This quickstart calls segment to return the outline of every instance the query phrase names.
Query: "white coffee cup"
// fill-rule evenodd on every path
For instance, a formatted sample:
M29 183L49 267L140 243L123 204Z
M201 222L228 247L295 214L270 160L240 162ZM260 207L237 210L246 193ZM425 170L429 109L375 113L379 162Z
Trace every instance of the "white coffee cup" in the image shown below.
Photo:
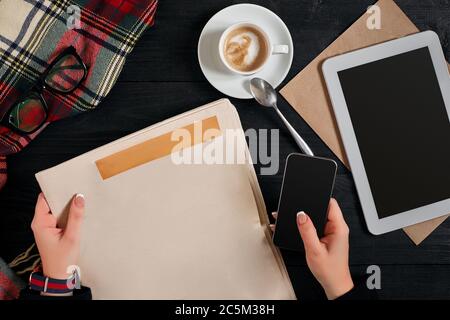
M247 22L241 22L232 25L227 28L222 34L219 41L219 53L220 59L227 69L235 73L242 75L250 75L256 73L264 68L270 58L272 54L287 54L289 51L289 45L273 45L270 38L264 30L259 26L253 23ZM225 43L229 34L239 28L247 28L254 29L259 32L265 42L265 47L267 51L265 55L265 60L256 68L251 70L245 71L239 70L230 65L227 60L224 53L224 49Z

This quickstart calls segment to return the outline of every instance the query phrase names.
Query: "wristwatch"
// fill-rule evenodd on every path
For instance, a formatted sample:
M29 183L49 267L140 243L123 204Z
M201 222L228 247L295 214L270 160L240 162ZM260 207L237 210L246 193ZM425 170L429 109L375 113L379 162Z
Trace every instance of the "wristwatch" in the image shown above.
M76 272L73 273L72 276L67 279L56 279L44 276L42 273L35 271L30 274L29 283L30 289L46 293L63 294L73 292L77 284L78 278Z

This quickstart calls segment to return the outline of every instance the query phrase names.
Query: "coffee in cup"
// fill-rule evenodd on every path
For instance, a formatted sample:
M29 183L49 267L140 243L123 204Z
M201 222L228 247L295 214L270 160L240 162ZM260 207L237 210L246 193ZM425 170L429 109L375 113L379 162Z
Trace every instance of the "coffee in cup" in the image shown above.
M223 55L228 64L234 69L243 72L248 72L256 70L263 65L268 55L268 46L264 36L260 31L250 26L241 26L229 32L225 38L223 48Z
M232 25L223 32L219 42L219 52L221 60L229 70L240 74L247 75L255 73L262 69L272 53L288 53L288 46L282 45L272 46L269 38L265 32L258 26L251 23L244 22Z

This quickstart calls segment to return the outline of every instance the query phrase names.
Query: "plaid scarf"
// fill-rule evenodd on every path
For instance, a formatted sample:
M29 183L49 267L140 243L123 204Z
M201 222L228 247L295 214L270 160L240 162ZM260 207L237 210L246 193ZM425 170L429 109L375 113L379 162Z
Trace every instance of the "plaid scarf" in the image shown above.
M17 299L19 295L21 289L25 287L25 283L15 274L13 270L11 270L7 264L0 257L0 300L10 300Z
M119 76L127 55L131 51L144 30L153 24L158 0L0 0L0 120L20 97L34 86L36 81L52 60L64 49L73 46L88 68L87 77L75 91L66 95L52 94L44 90L43 96L49 106L47 123L39 130L31 134L19 134L0 124L0 190L6 181L6 156L19 151L27 145L48 123L89 110L97 106L108 93Z

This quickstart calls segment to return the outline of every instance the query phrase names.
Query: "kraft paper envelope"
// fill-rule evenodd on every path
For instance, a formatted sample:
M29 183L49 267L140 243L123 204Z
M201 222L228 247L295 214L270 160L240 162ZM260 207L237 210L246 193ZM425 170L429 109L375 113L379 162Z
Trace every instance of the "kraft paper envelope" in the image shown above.
M417 28L392 0L380 0L375 4L380 8L381 18L381 29L370 30L367 26L368 13L362 16L296 76L280 91L283 96L294 108L345 165L349 168L344 148L339 134L332 107L322 75L321 66L324 60L330 57L372 45L419 32ZM404 230L416 245L420 244L426 237L448 217L444 216L404 228Z
M243 131L236 110L228 100L222 99L142 130L37 174L37 179L53 212L61 225L65 224L68 204L75 193L83 193L86 198L86 210L82 230L81 257L79 263L82 283L92 288L94 299L296 299L280 253L271 242L266 209L251 161L239 164L177 164L171 155L175 144L171 135L176 129L183 128L188 132L206 133L208 128L215 132L211 136L193 140L179 149L181 153L205 150L209 145L235 141L236 158L250 159ZM233 128L238 135L229 137L225 132ZM199 122L203 126L197 131Z

